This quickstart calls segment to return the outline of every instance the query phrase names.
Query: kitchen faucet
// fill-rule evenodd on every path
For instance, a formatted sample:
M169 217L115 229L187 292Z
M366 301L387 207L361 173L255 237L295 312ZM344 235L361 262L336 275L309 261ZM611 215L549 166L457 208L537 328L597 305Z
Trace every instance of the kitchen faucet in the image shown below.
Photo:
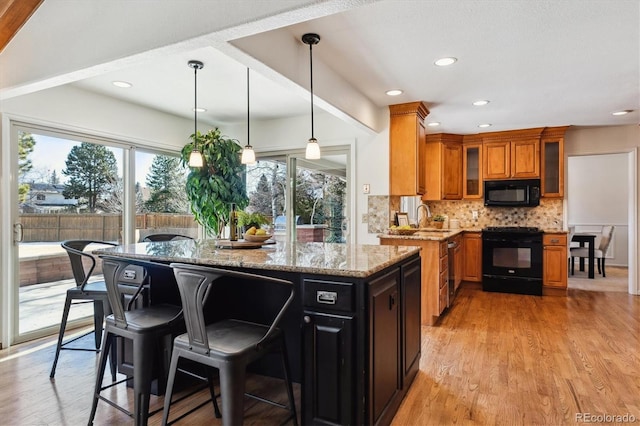
M426 216L424 219L426 222L426 219L431 217L432 216L428 205L424 203L422 203L417 207L416 214L416 219L418 223L418 228L425 227L422 222L420 219L420 209L421 207L426 209Z

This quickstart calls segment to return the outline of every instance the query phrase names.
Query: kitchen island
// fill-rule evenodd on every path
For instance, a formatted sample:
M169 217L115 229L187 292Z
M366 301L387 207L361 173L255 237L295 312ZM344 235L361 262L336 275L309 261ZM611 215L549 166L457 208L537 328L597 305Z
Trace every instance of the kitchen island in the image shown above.
M419 247L407 247L318 243L279 243L256 249L221 249L215 240L181 240L165 242L141 243L100 250L96 253L163 263L178 262L212 266L261 274L290 280L295 284L296 298L280 324L286 335L293 378L301 383L302 424L389 424L414 378L417 372L420 356L420 290L421 268ZM224 300L222 308L237 315L254 317L262 305L269 303L269 295L256 288L233 282L233 297ZM179 302L172 278L151 272L151 282L148 298L150 304L170 301ZM263 371L271 373L267 365Z

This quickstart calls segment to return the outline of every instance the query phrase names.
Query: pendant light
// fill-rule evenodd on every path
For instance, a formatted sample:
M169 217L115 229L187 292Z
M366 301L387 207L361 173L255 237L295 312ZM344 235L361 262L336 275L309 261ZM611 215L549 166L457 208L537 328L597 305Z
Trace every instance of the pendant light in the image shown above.
M197 71L205 66L202 62L195 60L190 60L187 65L194 70L194 142L193 149L189 157L189 166L195 168L203 166L203 158L202 154L198 149L198 144L197 117Z
M250 142L250 93L249 89L250 87L249 74L250 70L247 67L247 143L243 150L241 158L241 164L255 164L256 162L255 153L252 147L249 142Z
M311 33L307 33L302 36L303 43L309 45L310 53L310 82L311 104L311 137L307 143L305 157L307 159L320 159L321 157L320 148L317 140L314 136L314 118L313 85L313 74L312 51L312 46L319 43L321 37L317 34Z

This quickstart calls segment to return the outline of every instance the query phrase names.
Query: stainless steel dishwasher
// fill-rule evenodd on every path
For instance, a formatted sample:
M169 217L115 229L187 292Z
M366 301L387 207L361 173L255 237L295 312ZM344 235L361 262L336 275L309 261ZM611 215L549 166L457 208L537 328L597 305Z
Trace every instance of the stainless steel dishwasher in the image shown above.
M456 278L455 273L455 250L458 245L455 241L449 240L447 245L448 251L448 289L447 306L448 308L452 306L455 295L455 282Z

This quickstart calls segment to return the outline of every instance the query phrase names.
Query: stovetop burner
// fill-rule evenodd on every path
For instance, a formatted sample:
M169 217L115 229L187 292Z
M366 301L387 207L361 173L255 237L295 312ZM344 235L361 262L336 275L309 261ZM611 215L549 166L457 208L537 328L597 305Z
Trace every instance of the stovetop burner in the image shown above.
M535 227L508 226L491 226L483 228L483 231L492 232L503 232L508 233L506 232L515 233L536 233L541 232L539 228Z

